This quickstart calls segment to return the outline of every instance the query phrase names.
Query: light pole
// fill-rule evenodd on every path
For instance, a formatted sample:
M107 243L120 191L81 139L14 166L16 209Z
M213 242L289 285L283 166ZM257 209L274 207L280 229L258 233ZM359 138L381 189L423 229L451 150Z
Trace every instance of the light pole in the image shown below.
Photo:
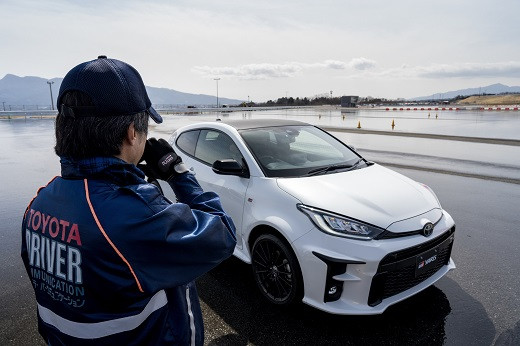
M53 96L52 93L52 84L54 84L54 81L47 81L47 84L49 84L50 91L51 103L51 109L54 110Z
M214 78L214 79L216 82L216 89L217 93L216 91L217 103L217 108L219 108L219 103L218 88L218 80L219 82L220 78Z
M5 101L2 101L3 107L3 111L5 111Z

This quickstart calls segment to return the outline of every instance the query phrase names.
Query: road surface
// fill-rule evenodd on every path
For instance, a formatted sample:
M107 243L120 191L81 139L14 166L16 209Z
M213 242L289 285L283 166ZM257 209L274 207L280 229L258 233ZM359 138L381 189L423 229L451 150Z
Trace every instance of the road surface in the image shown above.
M304 305L285 310L265 304L255 286L249 267L235 259L231 259L197 280L206 326L206 345L286 345L317 344L340 345L374 344L383 345L516 345L520 344L520 278L518 266L520 262L520 212L520 184L511 183L417 170L394 168L401 173L431 186L458 224L453 255L457 268L429 289L388 309L383 315L358 317L329 315ZM38 188L59 172L58 161L51 149L54 143L52 121L44 119L24 122L0 122L0 253L0 345L37 345L42 343L37 331L34 295L20 258L20 220L27 204ZM382 151L377 148L365 154L376 161L386 157ZM407 158L401 153L396 153L396 160ZM422 160L414 161L419 167Z

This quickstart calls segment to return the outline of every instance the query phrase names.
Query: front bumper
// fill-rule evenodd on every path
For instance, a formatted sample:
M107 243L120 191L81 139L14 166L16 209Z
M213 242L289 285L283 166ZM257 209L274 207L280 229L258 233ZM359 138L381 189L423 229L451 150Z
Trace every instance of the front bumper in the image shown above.
M421 291L430 286L456 266L450 256L454 237L454 221L448 213L444 211L441 220L436 224L432 235L428 238L418 235L392 239L363 241L332 236L315 229L295 241L293 245L302 269L305 291L303 302L327 312L337 314L368 315L383 313L388 307ZM419 255L426 255L425 262L435 257L434 263L428 265L425 269L416 269Z

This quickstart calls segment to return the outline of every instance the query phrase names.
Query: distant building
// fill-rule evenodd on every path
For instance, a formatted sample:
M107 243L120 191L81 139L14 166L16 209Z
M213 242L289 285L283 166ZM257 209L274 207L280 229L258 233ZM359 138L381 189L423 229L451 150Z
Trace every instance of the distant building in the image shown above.
M348 107L352 108L357 106L356 105L359 99L359 96L342 96L341 99L341 107Z

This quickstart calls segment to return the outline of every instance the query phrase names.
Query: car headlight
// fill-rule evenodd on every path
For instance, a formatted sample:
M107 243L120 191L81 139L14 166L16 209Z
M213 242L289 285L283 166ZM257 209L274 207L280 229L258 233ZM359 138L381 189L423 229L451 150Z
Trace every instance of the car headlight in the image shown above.
M363 240L370 240L372 239L384 231L384 229L343 216L312 207L301 204L297 204L297 208L308 216L310 219L318 228L326 233L337 236Z

